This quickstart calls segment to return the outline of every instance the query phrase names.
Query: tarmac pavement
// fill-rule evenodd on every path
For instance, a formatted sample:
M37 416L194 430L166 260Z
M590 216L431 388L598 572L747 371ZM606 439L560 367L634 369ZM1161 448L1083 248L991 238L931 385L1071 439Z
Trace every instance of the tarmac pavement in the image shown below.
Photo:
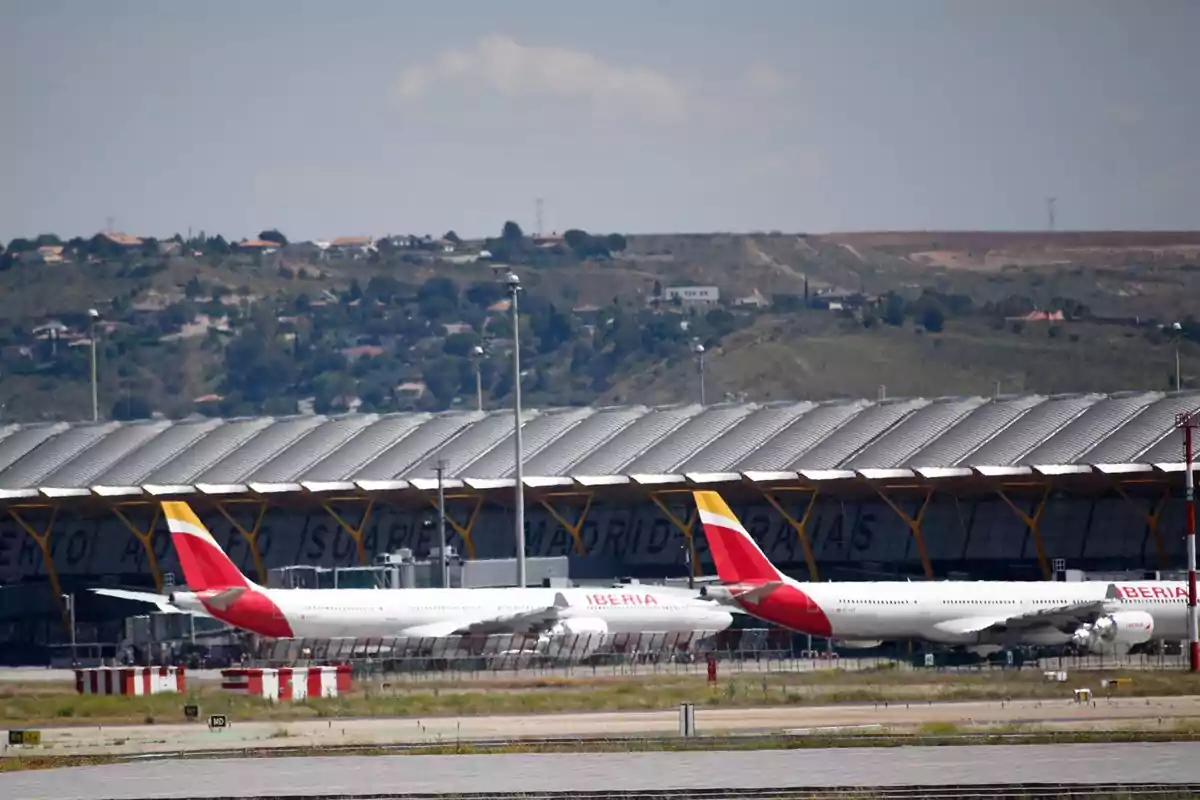
M314 719L286 721L246 721L230 718L228 728L210 731L204 721L174 724L41 727L42 745L31 747L5 747L3 754L11 757L32 750L49 755L120 754L200 750L381 744L448 743L481 739L532 737L582 737L670 735L678 732L679 711L664 711L413 718ZM1174 727L1181 720L1200 720L1200 697L1099 699L1088 705L1068 700L1026 700L1002 702L915 703L747 708L695 708L696 731L700 734L770 732L883 726L884 730L910 731L928 723L946 723L958 726L995 725L1033 725L1058 728Z

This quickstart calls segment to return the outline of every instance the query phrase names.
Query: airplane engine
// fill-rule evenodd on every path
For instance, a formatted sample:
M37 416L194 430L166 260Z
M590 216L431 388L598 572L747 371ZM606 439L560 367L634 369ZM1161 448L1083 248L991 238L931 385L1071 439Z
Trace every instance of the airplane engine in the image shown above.
M1074 632L1072 640L1076 645L1096 653L1114 651L1122 655L1136 645L1149 641L1153 635L1154 621L1151 615L1142 611L1121 611L1101 617L1094 623L1083 625Z
M540 654L558 658L582 658L594 652L602 646L608 633L607 623L603 620L595 618L570 618L560 622L545 634L539 636L535 650Z

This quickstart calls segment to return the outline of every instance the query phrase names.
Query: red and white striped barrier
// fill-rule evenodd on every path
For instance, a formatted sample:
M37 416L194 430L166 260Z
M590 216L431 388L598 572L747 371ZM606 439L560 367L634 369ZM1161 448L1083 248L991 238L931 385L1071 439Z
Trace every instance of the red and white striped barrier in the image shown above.
M122 695L137 696L162 693L184 693L186 689L185 667L167 666L163 667L88 668L75 670L76 693L83 695Z
M273 701L280 700L304 700L310 697L335 697L351 686L350 667L317 667L297 668L234 668L222 670L222 688L227 691L245 694Z

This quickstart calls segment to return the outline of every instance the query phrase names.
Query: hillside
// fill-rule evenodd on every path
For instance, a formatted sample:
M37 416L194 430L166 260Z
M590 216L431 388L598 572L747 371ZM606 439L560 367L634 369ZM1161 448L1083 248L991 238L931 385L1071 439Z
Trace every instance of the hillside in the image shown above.
M63 241L52 235L11 242L0 254L0 421L90 417L88 308L97 308L101 415L134 418L150 415L286 413L474 406L477 368L486 405L510 403L511 325L500 278L511 269L520 274L525 402L530 405L689 401L700 394L694 345L704 344L707 399L860 396L971 393L1071 391L1172 388L1178 344L1185 387L1200 381L1200 328L1189 318L1190 299L1200 295L1200 232L878 232L815 234L562 235L530 238L509 222L498 237L478 242L410 236L294 243L272 230L251 242L227 243L218 236L159 240L110 235ZM672 287L715 286L719 299L670 299Z

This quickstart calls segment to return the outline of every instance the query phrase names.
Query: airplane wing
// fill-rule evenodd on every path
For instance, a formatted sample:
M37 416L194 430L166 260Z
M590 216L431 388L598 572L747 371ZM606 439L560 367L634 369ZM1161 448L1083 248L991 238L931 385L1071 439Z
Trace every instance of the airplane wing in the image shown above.
M562 611L570 606L563 593L558 592L553 605L534 610L510 614L462 618L404 629L404 635L412 637L434 637L525 633L536 634L549 629L560 620Z
M963 633L1022 631L1038 628L1051 627L1071 633L1081 625L1094 622L1098 618L1111 610L1111 604L1117 597L1115 585L1110 585L1103 600L1090 601L1034 610L1015 615L992 617L976 617L950 621L937 626L948 632Z
M146 603L156 606L158 611L162 613L183 614L192 614L203 617L210 617L210 615L201 611L191 611L171 605L167 596L155 593L130 590L102 588L91 588L92 592L100 595Z

